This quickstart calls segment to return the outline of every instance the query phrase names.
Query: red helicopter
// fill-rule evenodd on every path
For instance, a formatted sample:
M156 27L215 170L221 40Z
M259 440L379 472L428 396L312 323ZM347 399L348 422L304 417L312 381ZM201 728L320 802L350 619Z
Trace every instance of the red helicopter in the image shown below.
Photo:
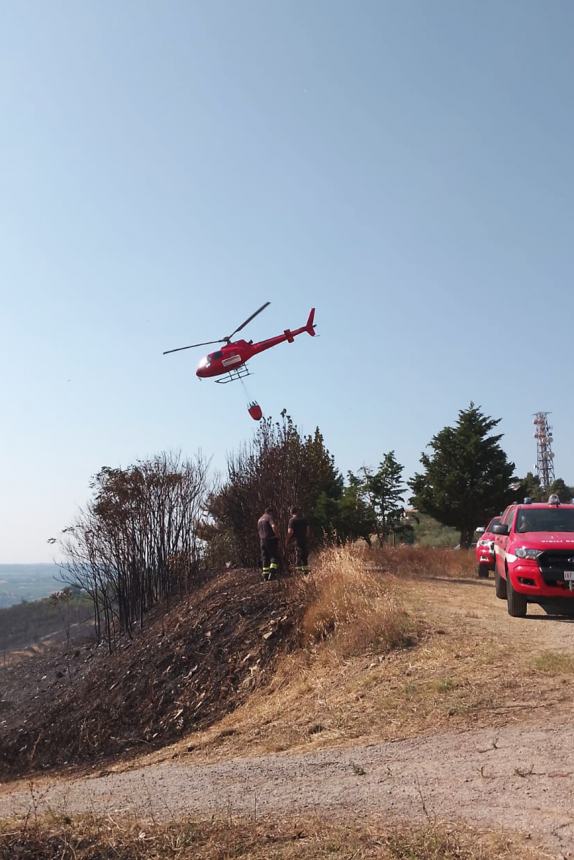
M294 330L287 329L280 335L258 342L240 340L232 341L233 336L239 332L271 303L266 302L236 329L230 335L217 340L199 343L165 351L163 355L171 353L214 343L221 343L226 344L219 349L201 358L196 371L196 376L201 379L220 376L224 375L225 378L215 380L219 385L242 379L251 374L245 363L257 354L277 345L283 342L293 343L295 337L305 332L315 337L315 308L311 309L306 324ZM249 403L249 413L256 421L262 417L261 409L257 403Z
M196 374L200 379L218 376L225 374L227 378L215 380L221 385L247 376L251 373L245 365L247 361L257 354L286 341L292 343L297 335L306 332L311 336L315 336L315 326L314 322L315 308L311 309L307 322L304 326L292 331L287 329L280 335L255 343L243 340L232 341L231 338L240 331L271 303L266 302L230 335L214 341L204 342L165 351L163 355L171 353L214 343L226 343L222 348L209 354L201 359L196 370Z

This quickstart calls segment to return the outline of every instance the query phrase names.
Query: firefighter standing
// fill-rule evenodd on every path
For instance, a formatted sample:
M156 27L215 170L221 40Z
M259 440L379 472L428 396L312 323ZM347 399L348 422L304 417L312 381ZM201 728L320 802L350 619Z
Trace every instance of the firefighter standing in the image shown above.
M291 507L291 516L288 526L287 541L288 545L294 538L296 549L296 569L305 574L309 574L308 557L308 547L309 527L306 518L301 515L297 507Z
M267 507L264 514L259 519L257 525L260 542L262 565L262 574L264 580L271 580L279 569L279 545L277 529L273 516L273 508Z

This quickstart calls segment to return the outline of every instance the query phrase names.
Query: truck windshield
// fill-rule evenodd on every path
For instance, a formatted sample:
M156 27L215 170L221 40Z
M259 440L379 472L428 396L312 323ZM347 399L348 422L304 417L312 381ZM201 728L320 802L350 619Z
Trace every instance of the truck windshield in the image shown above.
M548 509L535 509L525 510L523 509L518 512L516 523L516 532L520 533L531 532L574 532L574 508L565 509L559 507Z

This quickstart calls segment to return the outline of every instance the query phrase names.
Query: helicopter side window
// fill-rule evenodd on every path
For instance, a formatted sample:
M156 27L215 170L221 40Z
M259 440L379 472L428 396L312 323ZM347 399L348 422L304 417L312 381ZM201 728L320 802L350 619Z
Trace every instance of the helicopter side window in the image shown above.
M209 356L211 360L220 360L222 356L222 351L217 351L215 352L214 352Z

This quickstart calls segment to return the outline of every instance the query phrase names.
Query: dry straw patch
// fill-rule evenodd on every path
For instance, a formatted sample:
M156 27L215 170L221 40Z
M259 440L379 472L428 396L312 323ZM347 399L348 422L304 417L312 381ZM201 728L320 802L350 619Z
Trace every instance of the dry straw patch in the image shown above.
M415 622L400 603L394 591L392 580L366 568L363 558L349 549L329 549L322 554L314 577L310 584L308 603L302 622L302 630L305 644L326 643L340 657L349 657L367 653L386 653L394 649L408 647L414 643L417 631Z
M518 837L495 833L478 832L462 827L450 827L432 822L416 827L397 826L367 819L350 822L297 817L284 820L243 821L234 819L201 821L184 820L164 825L109 816L102 818L52 818L33 822L0 824L0 860L164 860L223 860L227 858L243 858L247 860L267 860L271 857L281 860L333 858L378 858L382 860L508 860L534 860L534 854L530 853Z
M456 550L449 548L434 548L405 545L376 547L368 548L364 544L356 546L353 550L355 556L363 559L366 564L379 570L401 578L416 578L421 577L427 579L468 579L476 577L476 562L473 550Z

